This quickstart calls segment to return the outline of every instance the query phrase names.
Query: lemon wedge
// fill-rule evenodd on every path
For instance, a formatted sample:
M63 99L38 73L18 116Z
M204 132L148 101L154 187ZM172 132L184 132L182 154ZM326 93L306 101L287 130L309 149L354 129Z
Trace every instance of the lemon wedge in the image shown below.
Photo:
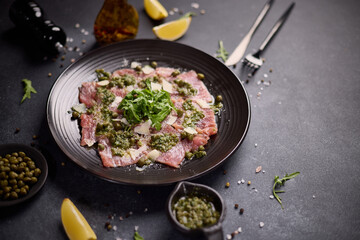
M192 17L188 17L184 18L180 18L180 19L168 22L152 28L154 33L159 39L173 41L178 39L184 35L188 29L190 25Z
M64 228L66 233L70 240L96 240L97 238L95 234L90 226L86 220L70 199L66 198L63 201L61 208L61 217Z
M145 10L149 17L155 20L160 20L165 18L168 16L168 12L167 11L158 0L144 0L144 6Z

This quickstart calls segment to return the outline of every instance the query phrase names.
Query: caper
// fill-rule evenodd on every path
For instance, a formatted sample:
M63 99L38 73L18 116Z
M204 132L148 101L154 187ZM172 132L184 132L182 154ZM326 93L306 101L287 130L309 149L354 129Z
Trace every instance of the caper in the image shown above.
M19 156L18 158L17 156L17 159L19 163L23 162L23 158Z
M11 155L10 154L6 154L5 157L6 159L10 159L11 157Z
M16 192L12 191L10 194L10 198L13 199L17 199L18 198L18 194Z
M118 113L116 112L112 112L112 118L117 118L118 117Z
M141 65L137 65L135 68L136 71L141 71L142 69Z
M26 182L26 183L31 181L31 178L29 177L24 177L23 181Z
M176 71L172 72L171 76L175 77L179 75L180 73L180 71L178 70L174 70Z
M14 152L13 151L12 156L18 157L20 155L16 152Z
M142 159L141 157L137 163L138 166L141 167L145 165L146 163L146 158L142 157Z
M11 171L10 167L6 166L4 168L3 166L3 171L6 172L10 172Z
M0 160L0 166L3 166L5 163L3 160Z
M9 160L10 163L13 164L18 164L19 163L16 157L11 157Z
M8 186L8 180L4 179L6 180L1 180L0 182L0 186L4 188L4 187Z
M35 177L31 177L31 183L33 184L37 182L39 180Z
M6 173L4 172L0 172L0 179L5 179L6 177Z
M21 180L18 180L17 183L18 187L22 187L26 184Z
M106 147L102 144L98 144L98 147L99 151L103 151L105 148Z
M23 187L28 191L29 191L29 187L30 186L26 185Z
M5 193L5 194L3 198L5 200L9 198L10 196L10 192L9 192Z
M41 170L39 168L35 168L37 169L34 169L34 176L37 177L41 174Z
M203 80L205 77L206 76L202 73L198 73L197 76L197 77L199 80Z
M20 190L20 195L24 196L25 195L27 194L27 190L26 189L22 187Z
M191 159L193 157L193 153L189 152L187 152L186 151L185 156L187 159Z
M16 188L14 191L18 194L20 193L21 189L20 188Z
M10 179L9 182L9 184L13 186L17 184L17 180L15 179Z
M79 118L80 114L76 111L73 111L72 114L72 118L77 119L75 118Z
M27 177L31 177L29 178L33 177L33 173L30 171L28 172L26 172L25 175Z
M25 174L25 172L21 172L18 176L19 177L16 179L21 180L24 178Z
M9 186L4 187L2 188L4 192L5 193L9 193L10 192L12 188Z
M27 157L24 157L24 161L25 161L28 162L26 161L31 161L31 158Z
M222 102L223 100L222 96L220 95L218 95L215 100L217 102Z
M19 152L19 156L23 158L24 157L27 155L23 152Z
M202 145L198 147L198 151L204 151L205 149L203 145Z
M151 67L156 68L157 66L157 62L155 61L153 61L150 63Z
M18 171L18 165L16 164L11 164L10 167L10 169L14 171Z

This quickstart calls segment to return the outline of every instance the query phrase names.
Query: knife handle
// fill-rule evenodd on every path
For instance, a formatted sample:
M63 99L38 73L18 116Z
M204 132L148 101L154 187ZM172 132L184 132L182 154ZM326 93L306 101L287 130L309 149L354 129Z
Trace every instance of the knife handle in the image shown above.
M260 13L256 19L253 25L249 31L248 35L253 35L253 34L256 30L266 15L274 1L275 0L269 0L265 5Z
M281 27L288 17L292 10L295 5L295 2L293 2L279 19L274 25L272 29L271 29L269 33L261 45L259 49L260 52L262 52L270 41L271 41L274 36L278 31Z

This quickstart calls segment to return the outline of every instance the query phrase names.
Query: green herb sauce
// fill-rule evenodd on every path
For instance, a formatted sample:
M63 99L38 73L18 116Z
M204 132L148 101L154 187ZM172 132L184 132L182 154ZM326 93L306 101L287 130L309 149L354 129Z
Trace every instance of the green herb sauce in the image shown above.
M193 88L193 86L189 83L179 79L177 79L173 81L177 86L177 90L181 96L195 96L197 93L197 89Z
M181 224L188 228L193 229L205 227L213 225L219 220L220 214L215 208L213 204L203 197L199 197L195 196L191 197L190 196L186 196L179 199L176 203L173 208L174 212L175 212L176 218Z
M150 146L153 148L158 150L162 152L166 152L169 150L177 144L179 140L176 134L173 134L165 133L163 134L159 134L151 136Z

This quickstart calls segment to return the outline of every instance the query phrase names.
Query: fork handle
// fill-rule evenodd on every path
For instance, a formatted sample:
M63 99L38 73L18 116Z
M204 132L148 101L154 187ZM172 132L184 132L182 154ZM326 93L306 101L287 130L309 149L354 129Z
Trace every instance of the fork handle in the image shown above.
M282 26L284 22L285 22L292 10L295 5L295 2L293 2L279 19L274 25L272 29L271 29L269 33L261 45L259 49L259 52L261 52L265 49L268 44L272 39L274 36Z

